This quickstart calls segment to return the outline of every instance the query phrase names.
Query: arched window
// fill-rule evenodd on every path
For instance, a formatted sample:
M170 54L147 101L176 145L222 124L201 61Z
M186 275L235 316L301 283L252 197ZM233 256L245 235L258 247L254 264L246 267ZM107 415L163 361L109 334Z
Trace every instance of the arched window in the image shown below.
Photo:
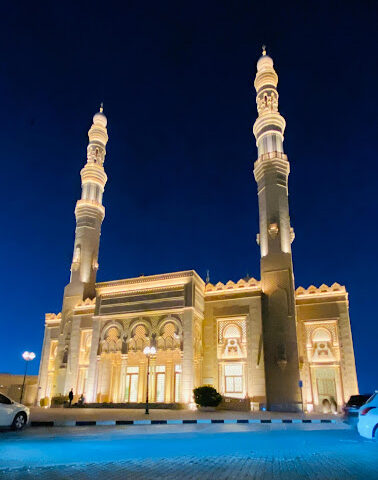
M321 327L322 328L317 328L313 333L312 338L313 342L331 342L332 339L330 331L325 328Z
M172 322L168 322L163 325L160 331L160 335L157 341L157 347L160 349L171 349L180 348L180 338L177 333L177 329L176 325Z
M149 345L149 339L147 335L147 330L145 326L140 324L139 323L133 330L131 338L129 342L129 346L130 350L139 351L143 351L145 347Z
M224 338L236 338L240 339L241 337L241 332L239 327L235 324L229 324L224 330L223 337L224 335Z
M332 335L330 331L324 327L320 327L313 331L311 338L312 340L312 356L311 360L314 362L329 362L335 360L332 344Z
M115 326L111 326L106 332L104 338L104 340L102 344L102 352L109 353L107 352L112 352L121 351L122 346L121 333L119 329Z
M242 334L241 330L239 326L233 323L231 323L224 328L223 335L224 348L223 352L224 356L229 357L238 357L242 356L241 344Z

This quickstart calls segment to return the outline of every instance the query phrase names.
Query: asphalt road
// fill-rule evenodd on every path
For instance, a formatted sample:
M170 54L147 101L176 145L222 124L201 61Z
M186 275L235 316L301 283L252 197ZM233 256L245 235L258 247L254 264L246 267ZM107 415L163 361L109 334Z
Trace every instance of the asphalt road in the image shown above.
M378 442L361 439L355 430L342 425L302 425L284 424L260 425L236 424L231 425L209 424L210 425L89 427L33 428L20 433L4 432L0 434L0 478L5 480L38 479L104 479L108 480L129 479L232 479L236 478L271 479L374 479L378 479Z

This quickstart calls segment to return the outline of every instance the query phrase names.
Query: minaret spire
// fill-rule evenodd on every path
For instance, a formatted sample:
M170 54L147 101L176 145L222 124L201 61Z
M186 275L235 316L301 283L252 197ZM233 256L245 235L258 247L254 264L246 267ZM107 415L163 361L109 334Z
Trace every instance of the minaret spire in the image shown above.
M71 269L71 279L70 284L84 284L84 291L83 296L93 297L98 265L98 255L101 227L105 214L105 210L102 204L102 198L107 178L103 165L106 153L106 145L108 141L107 126L107 119L103 112L103 103L101 103L99 112L94 115L92 124L88 133L89 141L87 149L87 161L81 172L82 194L75 207L76 227L73 259Z
M298 411L300 403L298 353L296 330L295 294L291 247L293 232L290 222L288 199L288 178L290 166L283 149L284 133L286 123L278 110L278 94L277 89L278 77L274 67L272 58L267 55L263 46L263 53L257 63L257 72L254 84L256 91L256 97L258 116L253 128L258 150L258 158L254 165L254 175L258 186L259 216L260 231L258 237L261 254L261 276L263 295L262 305L266 389L268 409Z

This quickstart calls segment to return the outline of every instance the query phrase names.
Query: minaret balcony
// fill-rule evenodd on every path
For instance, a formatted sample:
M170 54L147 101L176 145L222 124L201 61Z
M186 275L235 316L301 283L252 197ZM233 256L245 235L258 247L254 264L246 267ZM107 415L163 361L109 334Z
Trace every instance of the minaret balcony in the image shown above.
M90 143L98 143L102 146L106 146L106 145L108 141L108 136L106 128L100 125L95 125L93 124L90 129L88 133Z
M258 91L263 87L267 85L270 85L276 88L278 83L278 76L274 69L272 68L257 73L254 83L254 88L255 86L256 91Z
M87 163L82 169L80 173L82 180L82 184L90 182L99 184L103 189L107 181L107 176L102 166L98 164L92 163Z
M290 165L286 155L280 152L269 152L264 154L263 154L258 158L254 164L254 173L255 179L258 184L258 191L259 191L272 182L287 189L287 179L290 172Z
M92 215L94 214L100 217L101 222L105 216L105 210L104 206L98 203L97 201L88 199L81 199L76 202L75 214L76 218L87 214Z
M281 159L287 161L288 161L288 159L287 155L281 152L275 151L273 152L268 152L261 155L260 154L259 160L264 161L266 161L274 159Z
M284 139L284 133L286 125L285 119L281 116L279 112L270 111L261 114L256 120L253 127L253 132L256 140L257 145L262 135L275 134L279 134L283 143Z

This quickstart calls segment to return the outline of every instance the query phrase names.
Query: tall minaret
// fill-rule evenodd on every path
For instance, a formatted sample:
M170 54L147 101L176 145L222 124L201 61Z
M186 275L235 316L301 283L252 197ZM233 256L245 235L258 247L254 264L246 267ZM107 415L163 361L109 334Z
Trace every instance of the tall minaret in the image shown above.
M105 215L105 210L102 204L102 198L107 178L103 165L106 153L106 145L108 141L107 127L107 119L103 112L102 104L99 112L94 115L92 125L88 132L89 142L87 149L87 162L81 171L82 194L81 199L77 201L75 210L76 226L74 248L71 270L71 279L67 290L71 293L75 293L78 288L83 288L83 297L93 298L95 294L95 284L98 265L98 255L101 230L101 225Z
M259 215L260 232L258 237L261 253L261 277L263 294L262 307L267 406L269 410L295 411L300 409L299 368L296 328L294 279L293 272L291 246L294 234L290 224L288 197L288 178L290 167L287 157L283 151L284 132L286 123L278 111L278 94L277 90L278 78L273 66L273 61L267 54L263 46L263 53L257 64L257 72L254 84L257 94L257 103L258 117L254 125L253 130L258 150L258 158L254 165L254 174L258 187Z
M55 364L55 370L52 388L52 394L61 393L67 393L72 386L76 384L75 375L75 361L77 361L78 337L79 328L73 317L73 309L82 300L95 297L95 285L98 266L98 257L101 229L101 225L105 215L105 210L102 204L102 197L107 178L103 167L108 139L107 128L107 121L101 104L99 112L94 115L93 123L88 132L89 142L87 149L87 161L81 172L82 193L81 199L77 201L75 211L76 225L73 258L71 268L71 276L69 284L65 287L63 301L58 346Z

